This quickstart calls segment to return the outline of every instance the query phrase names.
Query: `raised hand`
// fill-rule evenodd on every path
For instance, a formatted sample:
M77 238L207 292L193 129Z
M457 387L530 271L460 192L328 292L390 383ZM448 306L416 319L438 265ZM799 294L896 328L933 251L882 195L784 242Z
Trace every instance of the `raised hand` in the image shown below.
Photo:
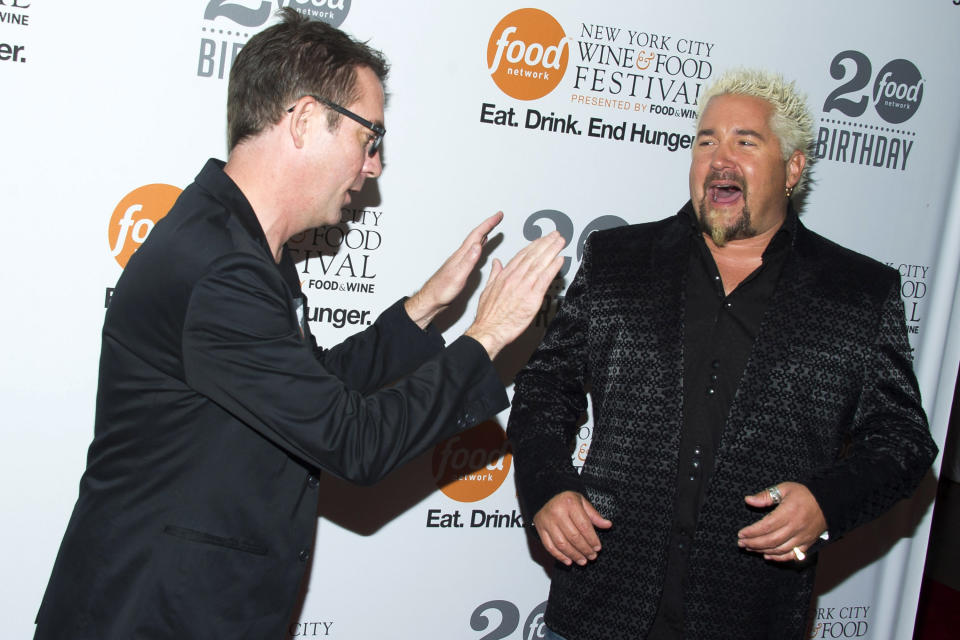
M422 328L426 328L436 315L445 309L463 289L481 254L482 247L488 235L499 223L503 218L502 212L498 212L485 220L471 232L460 246L428 280L421 289L405 302L405 309L409 317Z
M502 348L514 340L525 330L541 307L546 290L558 272L563 262L559 253L566 243L560 234L555 231L531 243L515 255L504 268L496 258L493 262L490 278L480 297L475 321L464 334L477 340L484 346L492 359Z

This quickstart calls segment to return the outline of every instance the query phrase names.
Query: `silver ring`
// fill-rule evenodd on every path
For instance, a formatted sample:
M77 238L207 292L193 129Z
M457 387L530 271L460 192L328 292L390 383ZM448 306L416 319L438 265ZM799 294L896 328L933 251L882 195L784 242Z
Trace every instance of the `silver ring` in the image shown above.
M806 554L798 547L794 547L792 551L797 560L797 561L801 562L805 560Z
M775 485L768 488L767 491L770 497L774 504L779 505L781 502L783 497L781 492L778 487Z

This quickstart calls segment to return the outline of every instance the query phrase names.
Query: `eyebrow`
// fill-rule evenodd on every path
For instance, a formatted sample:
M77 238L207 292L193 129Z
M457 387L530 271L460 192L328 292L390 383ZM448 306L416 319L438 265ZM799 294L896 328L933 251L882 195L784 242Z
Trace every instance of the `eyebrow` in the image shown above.
M765 136L759 132L751 129L738 129L734 132L739 135L746 136L755 137L761 140L765 140Z
M755 137L761 140L765 140L765 136L756 130L743 128L734 129L734 133L739 136L744 136ZM697 137L706 136L712 136L716 134L715 129L702 129L697 132Z

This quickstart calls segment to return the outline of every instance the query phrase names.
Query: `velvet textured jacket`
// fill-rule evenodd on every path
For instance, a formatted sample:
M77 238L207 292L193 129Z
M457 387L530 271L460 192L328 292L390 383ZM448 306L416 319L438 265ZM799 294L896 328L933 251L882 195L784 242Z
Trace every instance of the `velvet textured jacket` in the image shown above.
M799 225L726 421L692 541L689 572L684 579L684 637L690 640L726 638L783 640L803 638L817 554L803 566L775 564L737 548L737 531L763 515L745 505L743 497L782 481L802 481L813 493L826 516L831 541L883 512L914 490L936 454L913 373L896 271L833 243ZM556 565L545 622L568 640L646 638L658 607L670 540L683 412L685 275L692 237L689 225L680 217L591 234L580 269L535 356L517 377L509 429L521 502L528 520L552 497L565 489L582 492L614 526L599 533L603 547L597 559L584 567ZM580 474L571 466L570 445L586 406L586 388L591 390L593 430L588 456Z
M467 337L446 346L436 329L420 330L397 302L363 331L331 350L317 349L309 330L297 270L286 251L280 264L275 263L252 208L218 162L211 159L130 261L117 285L104 322L94 437L74 509L37 618L36 639L104 640L137 639L285 638L301 580L309 561L316 527L320 469L358 483L371 483L435 443L505 408L508 398L483 346Z

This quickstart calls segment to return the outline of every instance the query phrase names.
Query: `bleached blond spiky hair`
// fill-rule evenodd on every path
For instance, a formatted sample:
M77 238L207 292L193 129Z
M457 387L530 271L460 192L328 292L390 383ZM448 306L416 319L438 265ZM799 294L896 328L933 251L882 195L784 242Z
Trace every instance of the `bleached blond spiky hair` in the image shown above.
M738 68L725 71L700 95L697 119L697 130L705 109L711 98L723 95L744 95L759 98L768 102L773 108L770 126L779 140L784 161L790 158L795 151L800 151L805 157L805 168L793 192L793 198L797 198L806 188L811 167L814 138L813 128L814 120L806 101L806 96L797 89L794 82L787 82L781 75L763 70Z

